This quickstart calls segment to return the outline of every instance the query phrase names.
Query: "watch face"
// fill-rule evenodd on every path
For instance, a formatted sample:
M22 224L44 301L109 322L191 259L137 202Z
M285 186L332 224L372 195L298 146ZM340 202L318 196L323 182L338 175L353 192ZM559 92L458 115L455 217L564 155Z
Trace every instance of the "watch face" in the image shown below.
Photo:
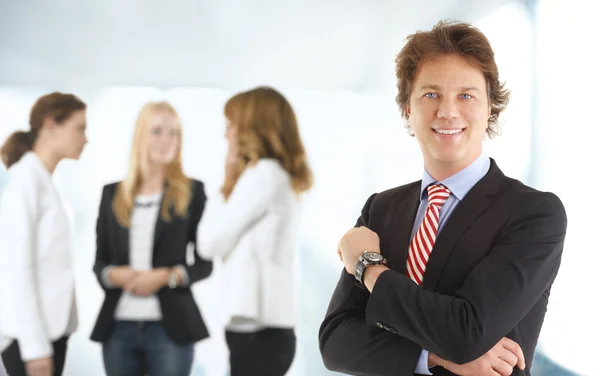
M374 252L367 252L363 254L363 256L367 261L372 262L381 262L383 259L382 255L378 253Z

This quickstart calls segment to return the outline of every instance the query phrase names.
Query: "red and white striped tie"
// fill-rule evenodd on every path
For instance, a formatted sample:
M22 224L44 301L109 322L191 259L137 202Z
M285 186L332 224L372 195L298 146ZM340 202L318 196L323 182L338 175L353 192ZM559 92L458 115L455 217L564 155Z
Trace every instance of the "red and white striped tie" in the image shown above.
M438 229L441 208L450 196L450 190L446 187L440 184L432 185L427 188L428 196L428 205L421 224L410 244L407 262L407 274L413 281L419 285L423 283L423 278L428 260L436 240Z

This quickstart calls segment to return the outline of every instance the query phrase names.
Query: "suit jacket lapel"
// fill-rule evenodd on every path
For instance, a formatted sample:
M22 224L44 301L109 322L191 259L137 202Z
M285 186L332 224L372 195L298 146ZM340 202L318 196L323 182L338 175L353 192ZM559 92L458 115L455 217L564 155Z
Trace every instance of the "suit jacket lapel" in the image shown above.
M117 252L120 257L118 264L129 265L130 263L129 250L130 252L129 232L129 228L122 227L113 215L113 219L115 227L117 243L121 252Z
M390 245L391 252L387 257L389 261L389 267L401 273L406 274L406 262L408 255L409 243L412 229L420 201L419 195L421 182L418 180L410 190L408 195L403 199L398 206L393 222Z
M504 176L492 158L489 172L468 192L463 201L459 203L438 236L435 243L427 265L423 279L423 287L429 290L435 290L443 270L446 261L451 254L457 242L463 234L487 208L490 203L489 197L496 195Z
M165 227L169 224L163 219L161 214L165 199L165 196L168 189L168 183L166 180L163 186L163 192L160 203L159 210L157 217L155 229L154 233L153 254L153 262L156 258L156 256L159 249L158 244ZM172 207L167 210L173 219L174 217Z
M158 246L161 235L167 225L167 222L161 217L162 207L164 203L164 194L163 196L160 205L155 228L154 235L153 252L153 256L155 257L157 253L159 248ZM173 214L172 212L171 215Z

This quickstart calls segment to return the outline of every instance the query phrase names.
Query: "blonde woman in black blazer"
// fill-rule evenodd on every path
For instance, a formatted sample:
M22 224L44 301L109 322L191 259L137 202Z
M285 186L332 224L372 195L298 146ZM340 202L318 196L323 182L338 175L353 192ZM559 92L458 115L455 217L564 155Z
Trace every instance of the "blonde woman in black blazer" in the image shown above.
M94 270L106 296L91 338L102 343L105 369L108 376L127 375L189 375L193 363L194 343L208 337L208 333L190 288L192 284L209 276L212 270L212 263L202 259L194 251L194 264L188 265L186 261L188 245L196 245L196 228L202 216L206 199L203 184L184 175L181 164L181 125L175 109L166 102L147 103L141 110L136 125L128 175L122 182L106 185L103 190L97 224L97 250Z

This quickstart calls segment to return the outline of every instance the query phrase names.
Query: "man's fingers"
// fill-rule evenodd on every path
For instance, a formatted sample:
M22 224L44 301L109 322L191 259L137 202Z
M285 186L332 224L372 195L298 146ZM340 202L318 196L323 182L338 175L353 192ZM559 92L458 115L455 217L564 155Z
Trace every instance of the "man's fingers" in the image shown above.
M517 355L516 355L510 351L502 348L502 352L499 356L499 358L507 363L513 368L517 365L518 361L518 359Z
M511 366L506 362L499 358L496 358L493 364L492 365L493 370L502 376L507 376L511 375L513 371L513 367Z
M495 369L491 368L487 371L486 371L484 376L505 376L500 373L498 373Z
M518 360L517 365L519 369L524 370L526 365L524 355L522 350L520 346L515 342L510 339L506 338L503 338L502 342L502 346L506 349L510 351L515 355L517 356Z

